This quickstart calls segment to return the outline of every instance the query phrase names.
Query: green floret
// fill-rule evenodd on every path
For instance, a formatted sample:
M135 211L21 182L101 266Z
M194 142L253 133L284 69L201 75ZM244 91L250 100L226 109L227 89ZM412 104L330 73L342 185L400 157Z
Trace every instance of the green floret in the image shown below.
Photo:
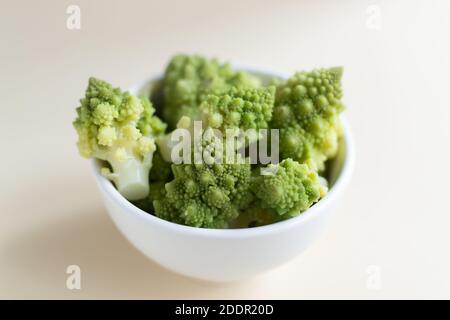
M279 215L283 217L288 217L295 216L309 208L314 203L326 194L326 187L323 181L317 174L315 170L311 169L308 165L299 163L291 159L286 159L276 165L271 164L268 167L273 174L269 175L256 175L252 178L251 189L259 200L262 208L266 208L272 210Z
M342 95L341 82L342 68L332 68L330 69L320 69L309 72L300 72L279 85L276 90L276 98L271 127L280 129L280 154L283 159L291 158L300 162L309 162L313 164L320 170L324 170L324 162L336 155L338 148L338 139L341 134L341 128L339 114L344 108L341 101Z
M196 227L215 228L224 228L240 215L241 210L246 209L253 200L253 196L249 188L251 173L251 165L244 161L240 162L239 155L234 153L236 162L231 164L225 163L224 154L225 148L224 141L226 129L256 129L267 128L272 115L275 87L257 89L253 88L239 88L231 87L225 93L205 95L196 117L204 120L205 129L203 139L197 143L192 142L192 161L200 157L204 162L200 164L177 164L172 165L174 180L166 184L166 194L164 198L153 202L156 215L164 219L178 223ZM170 135L158 140L158 144L166 160L169 160L170 150ZM192 119L185 116L177 124L178 128L192 129ZM215 135L211 129L218 129L222 133L221 137ZM218 163L219 158L223 160Z
M154 110L149 100L145 98L139 98L112 86L107 82L91 77L84 97L80 101L81 105L77 109L78 118L73 123L78 133L78 148L81 155L87 158L96 158L107 161L111 167L112 171L106 167L101 170L103 174L114 182L118 190L126 199L133 200L144 198L149 193L149 184L148 180L153 154L156 148L154 141L155 137L164 133L165 125L157 117L153 116Z
M232 87L227 92L220 94L208 94L201 103L197 117L193 119L186 116L182 117L177 124L177 129L186 129L193 133L193 122L200 119L205 129L218 129L224 139L227 135L226 129L238 129L243 130L254 129L256 130L268 128L271 119L275 96L275 86L263 88L240 88ZM163 157L167 161L171 161L171 155L172 149L175 145L172 140L172 136L175 131L173 131L168 134L157 139L158 147ZM247 142L253 142L252 139L257 139L258 137L248 137ZM232 134L236 134L235 130Z
M173 164L172 169L175 179L165 185L166 194L164 198L153 202L155 213L160 218L189 226L209 228L226 228L229 221L237 217L240 209L246 207L252 199L249 188L251 169L249 164L181 164L177 165Z
M238 128L243 130L267 128L272 116L275 95L275 87L259 88L240 88L232 87L229 91L223 94L217 95L212 94L207 96L200 106L203 119L209 127L218 129L223 132L229 128Z
M247 228L267 225L296 216L307 210L327 194L327 182L321 175L333 169L326 161L336 156L342 132L340 114L344 109L341 84L343 68L316 69L308 72L298 72L288 79L277 78L272 81L265 76L259 76L232 69L229 64L197 55L177 55L170 60L162 80L149 84L146 89L167 124L155 115L155 109L149 98L135 96L97 78L90 78L85 94L76 110L78 115L73 124L78 134L78 151L84 157L102 160L101 173L113 182L119 192L139 208L162 219L187 226L206 228ZM269 152L272 161L281 163L266 165ZM266 137L266 129L279 129ZM167 127L171 130L166 134Z
M234 86L242 88L247 87L255 87L259 85L259 81L254 77L244 72L234 72L228 64L223 64L215 59L209 59L195 55L176 55L170 62L166 68L163 88L164 104L163 114L170 127L174 128L179 120L183 115L188 116L193 119L197 117L198 111L198 107L206 94L217 94L227 91L230 87Z
M138 122L137 126L143 136L150 135L159 136L165 132L167 125L161 119L154 115L155 111L153 106L148 97L141 97L142 105L144 109L141 117Z

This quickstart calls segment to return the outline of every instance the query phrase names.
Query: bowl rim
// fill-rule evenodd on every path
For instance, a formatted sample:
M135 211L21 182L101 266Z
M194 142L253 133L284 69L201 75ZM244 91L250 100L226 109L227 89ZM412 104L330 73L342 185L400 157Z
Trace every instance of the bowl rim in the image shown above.
M342 167L334 184L323 198L311 207L297 216L281 221L272 224L250 228L228 229L216 229L195 227L178 224L158 217L139 208L123 197L114 186L110 180L101 175L97 159L92 159L91 163L95 179L109 201L113 201L129 214L132 214L148 223L151 223L173 232L192 235L208 237L229 238L242 238L266 235L269 233L277 233L304 223L319 216L322 211L323 214L325 208L329 206L339 194L346 186L350 180L354 164L354 144L352 134L345 116L341 114L340 117L343 129L343 136L345 143L345 152ZM287 78L286 73L254 67L236 67L237 70L243 70L254 73L283 78ZM129 87L127 91L136 92L148 83L163 78L160 74L159 76L150 77Z

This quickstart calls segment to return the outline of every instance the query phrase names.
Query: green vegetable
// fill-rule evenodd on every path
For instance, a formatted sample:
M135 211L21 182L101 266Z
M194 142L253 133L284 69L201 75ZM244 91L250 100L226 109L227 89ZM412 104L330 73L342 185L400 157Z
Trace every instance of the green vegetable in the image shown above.
M271 127L280 129L280 154L282 158L291 158L300 162L309 162L314 165L320 170L324 170L324 162L336 155L338 148L338 139L341 133L339 114L344 108L341 101L342 95L341 82L342 68L334 68L330 69L320 69L309 72L299 72L289 79L277 86L275 105Z
M264 88L239 88L233 87L224 93L220 94L208 94L200 103L198 110L197 118L192 119L184 114L175 127L187 129L193 134L193 121L201 119L204 129L210 128L219 130L224 138L227 134L226 129L239 129L243 130L268 128L268 124L272 117L275 95L275 88L272 86ZM174 145L172 137L173 131L166 135L158 138L157 141L158 146L164 160L170 162L172 149Z
M139 98L112 86L107 82L94 78L90 78L88 87L84 98L80 100L81 105L77 109L78 118L73 123L78 133L78 148L81 155L87 158L96 158L107 161L112 169L105 167L101 170L103 174L114 182L118 190L126 199L133 200L144 198L149 192L149 183L148 178L154 152L156 148L154 138L164 132L166 125L153 115L154 110L148 98Z
M223 140L213 135L209 140L204 138L200 143L202 150L208 150L209 159L204 159L206 154L202 153L205 164L187 164L173 165L174 180L166 184L166 196L162 199L154 201L155 214L164 219L196 227L224 228L233 220L239 216L240 210L247 208L253 198L249 185L251 173L251 167L249 163L239 164L210 164L214 162L213 155L220 150L224 156ZM254 129L267 128L272 115L272 111L274 103L274 87L256 89L252 88L237 88L233 87L223 94L210 94L205 97L199 108L202 117L207 128L219 129L222 133L222 139L226 136L225 129ZM168 138L164 138L158 145L164 149L168 149ZM187 118L177 125L178 127L189 126L185 121L191 123ZM193 155L198 150L194 144ZM163 151L167 158L170 153L167 151Z
M223 94L211 94L207 96L200 106L202 114L202 118L209 127L219 129L224 133L226 129L243 129L241 130L268 128L268 123L272 117L274 102L275 87L259 88L240 88L232 87L229 91Z
M140 208L163 219L188 226L207 228L235 228L263 226L295 216L305 211L322 198L327 193L327 181L318 174L326 172L327 161L337 155L339 138L342 133L339 116L343 109L341 84L342 68L321 69L296 73L287 80L274 79L271 85L262 86L257 78L244 72L235 71L227 64L195 55L178 55L172 58L166 69L160 92L152 96L163 97L157 102L170 129L181 128L191 132L189 156L193 163L172 163L171 154L178 141L173 141L174 131L165 134L166 124L154 115L155 110L148 97L137 97L112 86L107 82L92 78L77 110L77 118L73 123L78 133L78 150L83 157L104 160L106 165L100 171L114 183L121 194ZM239 129L245 131L249 129L280 129L279 151L282 161L278 164L250 164L250 159L243 159L239 151L261 144L260 135L248 137L244 143L233 147L234 163L228 163L227 129ZM202 121L202 140L193 137L194 121Z
M165 185L166 194L164 198L153 202L155 213L158 217L171 221L195 227L218 228L224 228L228 226L228 222L236 218L239 214L240 209L247 207L252 198L249 188L251 173L251 168L249 164L181 164L177 165L173 164L172 169L175 179Z
M316 172L306 164L301 164L291 159L286 159L277 165L271 164L268 166L274 174L272 175L265 175L257 174L252 178L251 189L253 191L260 203L262 208L266 208L272 210L280 216L285 217L295 216L309 208L314 203L326 194L326 187Z
M204 99L207 94L216 94L225 92L233 86L241 88L248 87L255 87L259 85L259 81L254 77L244 72L234 72L228 64L223 64L215 59L207 59L203 57L195 55L178 55L172 58L165 71L163 95L164 95L164 107L163 112L164 118L172 129L174 128L179 120L183 115L188 116L192 119L197 118L200 102Z

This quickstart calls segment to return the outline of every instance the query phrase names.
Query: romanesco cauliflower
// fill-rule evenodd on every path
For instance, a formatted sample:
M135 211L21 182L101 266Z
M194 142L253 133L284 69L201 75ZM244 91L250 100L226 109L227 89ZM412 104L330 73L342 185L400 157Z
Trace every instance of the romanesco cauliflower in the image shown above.
M227 227L229 221L236 218L239 214L239 210L247 206L252 198L249 188L251 173L251 168L249 164L215 164L209 165L203 164L184 164L172 165L172 169L175 179L165 185L166 194L164 198L153 202L156 216L167 220L195 227L222 228Z
M338 149L338 140L341 130L338 114L345 108L340 100L342 96L341 82L342 68L333 68L331 69L320 69L309 72L300 72L284 82L277 87L274 112L271 127L280 129L280 154L282 158L290 158L303 162L310 162L320 170L324 170L324 162L335 155Z
M321 197L325 195L327 189L323 182L319 177L316 171L305 164L301 164L291 159L286 159L277 165L271 164L268 167L275 173L272 175L263 175L257 174L252 178L251 189L253 191L260 203L262 208L267 208L272 210L279 215L285 217L295 216L309 208L314 203L318 201Z
M154 110L148 98L139 98L112 86L107 82L94 78L90 78L88 87L84 98L80 100L81 106L77 108L78 117L73 123L78 133L78 148L81 155L88 158L96 158L107 161L113 170L106 167L102 169L102 173L114 182L118 190L126 199L133 200L143 198L149 193L149 173L152 163L152 157L156 147L154 141L154 137L163 133L166 125L153 115Z
M77 110L77 119L73 122L78 134L78 150L83 157L105 160L109 165L101 169L102 174L114 182L119 192L138 207L163 219L188 226L208 228L234 228L266 225L300 214L322 198L327 193L327 181L318 174L326 171L325 162L336 155L341 131L339 115L343 109L341 84L342 68L319 69L308 72L298 72L288 79L262 86L258 78L245 72L235 71L227 64L195 55L180 55L173 57L166 69L159 94L162 114L171 129L180 128L191 134L187 143L191 162L173 162L172 150L181 151L174 131L164 134L167 125L154 115L155 110L148 97L139 98L96 78L90 78L86 94ZM241 151L250 151L252 146L261 145L261 134L236 144L227 144L228 129L240 129L239 135L252 128L261 133L261 129L280 129L279 149L282 162L262 167L261 163L255 164L242 156ZM194 121L202 121L201 140L194 135ZM234 162L229 162L230 147Z
M170 127L174 128L179 120L184 115L193 118L197 117L199 104L204 98L206 94L215 94L227 91L230 87L235 86L240 88L247 87L255 87L259 85L258 79L244 72L234 72L228 64L223 64L215 59L209 59L195 55L178 55L172 58L165 71L164 84L164 105L163 114Z
M205 128L218 129L223 137L227 136L226 129L239 129L244 131L248 129L255 129L255 130L267 128L272 117L275 95L275 88L271 86L263 88L240 88L232 87L227 91L221 94L209 94L204 97L198 109L198 113L194 119L184 116L179 120L176 127L189 130L193 136L193 121L200 120ZM164 160L171 161L172 149L176 144L172 136L174 131L157 139L158 146Z
M218 129L224 132L227 128L235 129L237 128L242 130L267 128L272 116L275 94L275 87L257 88L240 88L232 87L229 91L223 94L209 94L200 105L200 110L202 114L202 118L209 127Z

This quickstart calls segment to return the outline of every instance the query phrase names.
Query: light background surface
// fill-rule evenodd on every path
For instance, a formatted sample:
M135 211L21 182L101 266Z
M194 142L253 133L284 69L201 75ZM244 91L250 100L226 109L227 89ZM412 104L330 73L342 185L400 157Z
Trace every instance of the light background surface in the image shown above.
M34 1L0 0L0 144L0 298L374 298L450 298L450 227L449 191L450 85L450 1L263 1L178 1L48 0ZM102 205L88 162L79 157L75 145L76 135L71 125L79 99L83 94L89 76L94 75L124 87L161 72L171 55L178 52L199 53L231 61L290 72L314 67L343 65L346 112L356 141L357 157L353 179L327 232L313 247L290 263L265 275L239 283L216 285L194 281L166 271L137 252L114 227ZM78 264L82 271L82 290L66 290L66 266ZM70 3L81 7L81 30L68 30L66 8ZM373 269L380 271L381 286L377 289L367 285Z

